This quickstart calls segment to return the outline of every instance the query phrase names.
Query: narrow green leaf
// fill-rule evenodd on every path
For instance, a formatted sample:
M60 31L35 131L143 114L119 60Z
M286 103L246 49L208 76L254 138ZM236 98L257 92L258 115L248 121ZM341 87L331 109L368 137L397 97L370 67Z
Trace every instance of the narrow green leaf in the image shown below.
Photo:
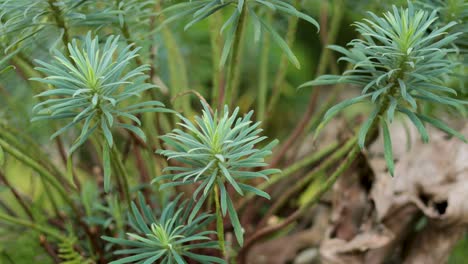
M244 190L250 192L252 192L257 195L265 198L269 200L271 199L271 198L269 194L254 187L246 184L239 183L240 187Z
M420 119L447 133L448 134L456 137L463 141L463 142L468 143L467 140L464 135L449 127L444 123L441 121L424 115L418 114L416 114Z
M221 171L227 180L240 195L243 195L243 191L242 190L238 184L235 180L230 174L226 167L224 167L220 162L218 165L221 170Z
M188 23L184 28L185 31L189 29L190 27L206 18L220 10L226 6L230 4L231 3L225 3L221 5L219 5L217 6L202 15L197 17Z
M369 130L370 129L375 125L374 121L378 114L380 110L380 106L376 106L362 126L359 132L358 137L358 144L361 149L364 149L365 145L366 137Z
M4 165L5 163L5 154L3 149L1 145L0 148L0 167Z
M208 195L202 195L197 202L194 208L193 208L188 220L189 223L193 221L195 218L198 212L204 203Z
M382 130L383 130L384 148L384 155L387 165L389 171L392 176L394 176L394 162L393 155L391 138L388 126L386 120L383 118L380 119Z
M286 42L277 32L261 19L259 17L258 19L264 28L271 34L272 38L274 41L285 53L290 61L290 62L294 64L296 68L300 69L301 68L300 63L299 61L290 48Z
M110 151L108 144L104 143L103 144L103 162L104 182L104 188L105 192L109 192L110 190L110 186L111 170Z
M124 128L128 130L129 130L134 133L141 139L142 139L145 143L147 139L145 133L139 127L132 125L122 123L118 123L117 126L120 127Z
M73 162L72 153L70 153L67 158L67 179L68 181L72 186L76 188L75 181L74 183L73 176L74 178L73 171Z
M219 177L217 180L217 185L219 186L220 192L220 199L221 205L222 215L225 216L227 212L227 191L222 180Z
M225 25L229 24L227 23L232 23L231 29L228 33L226 37L225 42L223 47L219 66L222 67L225 65L231 50L235 36L235 32L238 26L239 11L238 13L237 9L228 21L227 21L221 30L222 32L223 30Z
M390 100L391 100L390 105L388 108L387 113L387 118L389 123L391 123L393 122L395 110L397 106L397 100L395 98L391 97Z
M238 218L238 216L235 209L233 204L230 198L228 197L227 201L227 205L230 219L233 226L235 235L238 242L241 247L243 246L243 229Z
M171 252L175 260L176 260L177 264L186 264L186 263L182 258L175 250L171 248Z
M244 4L244 0L238 0L238 11L241 12L242 12L242 11Z
M368 97L369 97L373 94L366 94L350 99L346 100L330 108L325 114L321 122L316 129L314 133L314 137L313 140L315 141L320 134L321 131L330 120L341 111L346 108L354 104L359 103L363 101Z
M427 143L429 140L429 136L426 129L421 121L416 115L416 114L409 110L405 108L398 108L398 112L399 111L407 115L414 125L415 125L419 132L424 143Z

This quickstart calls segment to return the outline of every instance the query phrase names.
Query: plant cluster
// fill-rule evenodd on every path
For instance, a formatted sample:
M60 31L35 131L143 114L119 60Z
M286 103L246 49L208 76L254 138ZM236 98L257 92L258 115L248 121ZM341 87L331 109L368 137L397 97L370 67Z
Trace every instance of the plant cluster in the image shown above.
M354 24L359 34L345 47L337 46L341 19L347 11L339 0L322 2L323 7L333 4L333 15L324 8L321 42L342 55L339 61L349 64L341 75L330 50L322 50L316 78L300 87L334 85L328 100L317 104L320 89L313 90L302 119L289 134L286 130L290 124L275 120L292 120L291 109L302 106L279 100L291 85L286 77L289 61L299 69L299 59L291 52L300 18L314 31L320 26L302 7L302 1L262 0L223 0L163 1L131 0L97 1L42 0L0 0L0 46L6 53L0 61L0 101L9 106L6 110L24 119L23 115L9 110L22 105L13 99L11 86L29 95L34 94L34 107L25 104L35 127L24 128L8 118L0 122L0 180L21 210L10 209L9 204L1 202L0 222L35 230L44 249L55 263L245 263L250 248L260 240L295 229L293 223L302 217L358 158L359 153L373 143L381 130L385 149L385 157L390 174L395 174L390 125L396 121L409 120L415 125L425 143L429 140L426 123L466 141L462 135L446 124L441 113L451 111L465 114L467 101L452 84L461 80L459 74L466 51L466 37L463 33L466 22L466 4L461 1L418 1L380 14L370 12L367 18ZM328 122L346 108L359 103L368 103L372 108L356 134L339 139L320 149L300 151L309 130L317 137ZM212 76L205 80L186 54L201 56L193 39L206 37L211 47ZM29 187L24 177L11 177L13 164L34 173L30 185L39 186L41 204L18 189ZM358 88L362 94L332 106L342 85ZM258 73L258 85L242 87L242 81L247 81L254 69ZM56 145L45 146L40 136L49 129L54 131L50 137ZM170 25L178 19L186 22L184 35ZM258 50L258 61L244 58ZM287 137L277 150L278 141L266 138ZM285 37L279 26L287 22ZM276 44L277 52L268 45L270 40ZM209 93L201 88L212 82ZM248 111L257 101L258 111ZM285 132L272 132L278 126ZM241 65L252 67L243 72ZM198 31L194 24L204 24ZM201 103L190 98L194 94Z
M225 64L232 49L236 35L243 27L248 15L254 25L255 39L258 42L262 30L265 30L272 35L272 38L287 55L289 59L296 67L300 68L300 63L287 44L277 32L265 20L258 16L256 11L257 7L268 8L273 11L277 11L283 14L294 16L305 20L312 24L319 30L319 24L311 17L299 11L292 5L285 1L275 0L268 0L264 1L254 0L236 0L232 1L216 0L199 0L193 1L185 2L171 6L162 11L161 14L170 14L161 27L181 17L192 15L191 21L183 28L186 30L217 12L232 6L235 7L229 18L221 27L221 33L225 30L230 27L230 29L226 35L226 41L224 45L220 61L221 66Z
M424 114L424 104L435 103L450 106L464 113L464 102L452 97L457 94L455 90L446 86L443 79L454 70L456 63L448 59L449 54L455 52L449 45L457 39L461 32L451 33L446 32L457 23L453 22L431 31L431 26L437 20L436 11L431 13L421 10L417 10L411 5L406 9L393 7L393 12L386 12L382 18L370 12L372 20L368 19L356 23L357 30L363 38L354 40L349 43L350 50L333 44L330 48L344 55L339 59L348 62L354 67L340 75L324 75L302 86L309 86L326 85L342 83L348 83L362 88L361 96L346 100L328 110L324 117L322 126L342 110L351 105L369 100L374 106L368 118L363 124L359 132L358 143L361 148L365 147L367 133L375 133L376 125L379 123L384 135L385 153L387 164L392 175L394 170L394 164L388 124L392 123L397 112L408 117L417 128L424 142L430 139L423 123L428 123L444 131L465 141L463 136L439 120Z
M155 87L155 86L144 81L149 77L143 73L149 69L149 65L142 65L131 70L126 70L129 62L137 56L138 49L132 49L132 44L118 51L119 38L112 36L108 37L103 47L99 47L99 38L90 39L92 34L88 33L81 48L75 40L68 45L69 59L59 52L55 52L55 63L51 64L41 61L36 61L41 67L36 68L47 76L43 78L31 78L33 80L52 85L53 89L42 92L36 97L60 97L46 100L36 105L33 109L36 114L32 121L52 119L66 119L73 120L52 135L51 139L62 134L69 129L83 123L80 134L71 147L69 153L71 154L89 138L93 133L97 129L107 144L103 144L103 163L108 165L104 167L104 187L108 192L110 183L110 150L113 146L114 141L111 129L116 126L132 132L144 141L146 141L145 133L138 127L142 124L136 115L146 112L157 112L164 111L164 105L160 101L131 102L131 98ZM133 123L125 123L124 118Z
M200 183L193 194L194 200L198 200L190 215L190 220L194 218L202 207L209 196L214 195L218 217L225 216L228 211L239 245L243 245L243 231L231 198L226 189L227 183L239 194L244 196L244 192L252 192L267 199L271 199L267 193L243 182L245 180L260 178L268 179L268 175L279 173L277 169L270 169L254 171L268 165L265 161L265 157L271 154L271 150L278 142L274 141L260 149L254 147L267 138L258 134L263 130L259 128L260 122L254 123L250 120L253 114L252 110L245 117L238 117L239 107L230 116L228 106L226 106L222 115L216 111L212 114L207 104L203 103L203 117L195 117L196 125L182 115L178 115L183 122L180 125L188 130L187 132L177 129L161 138L172 148L160 151L161 154L186 166L172 166L164 169L173 173L156 178L156 180L170 180L170 182L162 185L162 188L172 186Z
M129 224L136 233L128 233L129 239L108 237L104 235L103 239L115 244L131 248L114 251L114 254L121 255L131 255L112 262L113 264L142 262L140 263L153 263L159 260L162 263L187 263L183 258L184 256L202 263L225 263L222 259L190 252L195 249L217 249L218 245L216 241L209 241L212 239L208 235L217 233L210 231L201 231L212 219L211 215L204 213L198 215L195 219L189 220L190 206L187 200L179 204L180 195L174 200L164 207L159 219L156 219L148 205L144 203L144 198L140 195L139 197L141 210L137 208L136 203L132 203L131 214L129 217Z

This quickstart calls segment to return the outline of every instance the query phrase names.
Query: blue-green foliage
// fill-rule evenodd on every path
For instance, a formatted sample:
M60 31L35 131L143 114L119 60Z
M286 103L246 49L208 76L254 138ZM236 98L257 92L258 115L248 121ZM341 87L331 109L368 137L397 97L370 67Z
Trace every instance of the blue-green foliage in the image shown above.
M2 20L0 24L0 36L4 38L2 42L9 45L4 47L7 50L22 46L27 46L38 40L47 41L52 37L54 43L58 43L65 32L64 31L64 26L72 27L89 26L100 26L109 22L109 18L115 17L118 13L113 10L97 10L95 1L55 0L0 0L0 16ZM59 33L57 35L57 29L59 29ZM39 37L34 39L33 37Z
M452 32L461 32L462 34L451 44L456 46L459 50L459 53L463 54L464 58L464 64L468 63L466 56L468 51L468 2L464 0L427 0L423 1L416 1L417 6L429 11L436 11L438 15L439 19L433 24L433 29L440 27L452 22L458 23L449 30Z
M40 99L45 97L50 98L37 104L33 109L34 114L33 121L45 120L68 119L69 123L54 133L51 138L55 137L72 128L81 127L81 132L69 151L72 153L88 139L96 129L102 134L107 143L102 144L105 175L105 187L109 186L110 168L110 150L114 143L112 128L116 127L126 129L134 133L143 140L147 140L145 134L139 127L141 123L136 115L145 112L156 112L167 111L162 103L158 101L132 102L131 98L149 89L155 88L155 86L144 81L149 77L143 72L149 69L149 65L142 65L129 70L129 64L137 55L138 48L133 48L129 45L119 51L118 43L119 37L109 36L101 49L98 37L92 39L89 32L81 46L75 39L68 47L70 58L57 51L55 53L55 59L53 63L37 61L40 66L37 70L44 73L46 77L32 79L52 86L53 88L37 95ZM124 123L125 119L132 123Z
M464 108L462 104L467 103L453 98L457 91L446 86L445 79L457 64L447 58L450 53L457 52L449 45L457 39L461 32L453 33L446 32L457 23L452 22L433 30L431 26L438 20L435 10L431 13L421 10L417 10L410 4L407 9L393 7L393 11L384 13L382 17L369 12L370 18L355 24L363 39L352 40L348 45L349 49L334 45L329 47L345 56L339 59L355 66L341 75L324 75L303 85L308 86L326 85L344 83L355 85L362 89L362 95L345 101L329 109L325 116L320 128L339 112L350 105L366 101L374 103L374 109L367 120L363 124L359 133L359 147L364 147L367 133L381 120L385 142L385 156L391 173L393 174L393 158L391 148L391 140L388 132L387 123L392 123L395 113L405 114L418 129L424 141L428 141L428 136L423 123L428 123L448 133L464 140L463 136L448 127L439 120L425 115L421 110L423 103L434 103L447 106L463 112Z
M220 191L221 212L225 216L228 211L238 241L242 246L243 240L243 232L235 209L232 201L226 190L226 184L231 185L238 194L242 195L246 192L251 192L268 199L270 198L268 194L243 182L248 179L261 178L268 179L267 176L279 172L276 168L257 171L251 171L268 165L264 160L266 156L271 155L271 149L277 144L276 140L261 149L255 146L267 138L259 135L263 130L259 128L260 122L254 123L250 120L253 110L243 117L238 117L239 107L231 115L226 105L223 115L217 112L211 113L208 105L203 103L203 117L195 117L195 123L180 115L182 122L179 124L187 130L175 129L170 133L162 137L163 141L168 145L169 149L159 151L170 160L174 160L183 165L167 167L165 170L173 173L156 178L155 180L170 180L170 182L163 184L161 188L180 185L200 183L193 195L194 200L198 200L190 216L190 220L193 219L212 192L215 185Z
M272 40L285 52L289 59L296 67L300 68L300 63L287 44L283 39L255 10L259 7L265 7L272 11L278 12L284 14L294 16L305 20L312 24L319 30L319 24L311 17L299 11L291 4L283 0L196 0L173 5L170 6L161 12L161 14L168 14L168 18L159 26L162 27L166 24L183 17L193 16L191 20L184 28L187 29L217 12L233 6L233 10L229 18L223 25L221 29L221 33L230 27L226 35L226 38L221 57L220 64L225 65L233 45L237 28L242 26L240 23L243 12L248 12L249 18L251 18L255 29L255 39L259 40L261 35L261 31L264 30L272 35Z
M197 261L197 263L226 263L222 259L215 257L194 253L193 250L206 249L218 249L218 245L217 241L213 241L207 236L217 233L212 231L203 231L206 227L213 219L212 215L204 213L190 221L188 220L191 207L191 203L185 201L179 204L180 194L177 198L164 207L164 208L158 220L154 215L149 206L144 203L144 199L140 195L140 210L134 202L129 217L129 223L134 232L127 233L128 239L103 236L102 238L107 241L126 248L114 251L115 255L130 255L111 262L111 264L136 263L141 263L148 264L157 262L166 264L171 263L183 264L187 263L184 257Z
M449 31L454 33L459 32L463 33L449 45L456 49L456 53L450 56L450 59L461 62L452 74L452 83L451 87L455 89L459 92L458 96L466 99L468 92L467 84L468 78L466 72L466 68L468 64L468 2L463 0L427 0L423 1L416 1L416 6L429 11L435 10L440 18L432 25L431 30L434 30L447 24L453 22L458 23L449 29Z

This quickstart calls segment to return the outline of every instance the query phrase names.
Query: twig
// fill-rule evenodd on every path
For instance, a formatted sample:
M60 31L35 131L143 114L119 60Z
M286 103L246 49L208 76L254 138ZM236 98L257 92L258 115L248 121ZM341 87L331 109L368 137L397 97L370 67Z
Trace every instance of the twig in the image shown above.
M345 172L353 163L359 153L359 146L355 146L348 154L345 159L333 173L330 177L326 178L325 182L319 185L318 190L313 197L309 202L298 209L292 214L282 222L276 225L272 226L268 226L261 229L256 232L248 239L239 253L239 263L246 263L246 257L249 249L257 242L268 235L280 230L291 223L299 218L307 211L306 209L317 202L324 193L329 190L331 186L335 183L339 176Z
M141 153L141 149L137 147L133 147L133 152L135 156L137 170L138 170L141 177L141 182L144 183L148 183L151 181L150 176L145 163L143 160ZM150 197L151 193L150 188L146 187L143 189L143 193L147 204L151 204L151 199Z
M27 156L22 153L13 147L7 142L1 139L0 140L0 144L4 150L28 166L36 171L43 178L57 190L67 204L74 209L75 212L79 212L79 211L67 192L56 178L45 168L34 160Z
M211 101L213 106L217 106L218 109L221 109L222 105L222 101L220 101L220 97L223 93L225 80L224 65L220 65L220 59L223 47L223 36L219 33L223 23L222 19L222 15L220 12L216 12L209 17L210 29L210 41L212 53L213 73L212 79L213 85L212 90Z
M23 209L30 219L32 221L34 221L34 217L30 209L23 198L18 192L11 184L8 180L4 173L1 170L0 172L0 179L10 190L16 199Z
M48 0L49 5L52 10L54 18L57 24L57 26L63 30L62 41L64 48L65 53L68 57L70 54L67 48L68 43L70 43L70 39L69 32L68 28L63 17L62 11L60 9L56 0Z
M171 99L171 102L173 102L179 98L186 95L190 94L194 94L196 96L207 105L212 115L214 115L213 109L211 108L210 104L208 104L207 100L198 92L194 90L191 89L177 94Z
M335 142L328 145L328 146L317 152L312 153L308 155L302 159L293 164L289 166L280 173L271 177L268 181L261 184L256 187L261 190L266 190L267 188L276 184L282 180L304 168L313 164L324 158L334 151L337 147L339 143ZM252 193L249 193L240 201L236 207L237 210L241 210L251 199L255 197Z
M57 239L60 241L65 241L66 237L57 232L57 231L46 226L44 226L25 220L9 216L4 214L0 212L0 221L21 226L27 227L48 235Z
M353 147L356 144L357 138L353 137L346 142L343 146L335 151L332 156L331 156L322 163L320 165L298 181L296 183L292 188L288 188L286 192L284 192L278 200L272 205L268 211L263 217L258 226L262 226L266 225L267 220L280 209L281 209L288 200L307 186L307 184L323 173L332 166L341 160Z
M314 109L315 111L316 101L319 95L320 88L318 87L312 91L307 109L300 121L296 126L293 132L281 147L277 153L272 159L270 163L270 167L276 167L284 156L286 152L297 139L301 138L309 121L313 115ZM343 11L338 0L338 3L335 3L334 15L331 22L331 27L329 31L322 24L322 36L328 38L325 40L321 40L325 43L329 44L334 43L337 36L338 30L341 22ZM319 67L316 74L318 76L324 74L329 64L331 54L330 50L326 48L325 44L319 61ZM327 5L326 1L323 1L322 4ZM325 34L324 31L328 31Z
M276 76L272 89L272 93L271 98L268 104L267 111L267 118L271 118L271 113L276 105L281 94L283 85L286 75L289 63L287 55L284 52L281 57L278 69L275 76ZM288 23L288 27L286 35L286 42L288 46L292 48L294 45L298 22L298 17L294 16L290 16ZM294 6L297 7L301 1L297 0L294 2Z
M61 261L59 257L56 253L55 251L47 240L45 236L44 235L40 235L39 237L39 241L41 245L51 258L53 259L54 263L61 263Z
M277 152L270 162L269 168L273 168L277 167L282 158L284 157L287 151L299 136L303 133L304 129L313 115L315 109L318 96L318 89L313 91L309 100L309 104L306 111L303 116L301 120L285 142Z
M245 243L243 247L240 251L238 255L239 261L239 263L243 264L247 262L246 261L247 253L252 246L259 240L266 236L283 228L287 226L301 217L302 214L301 209L297 209L294 213L289 216L283 221L280 223L276 225L270 226L268 226L259 230L252 235Z
M230 61L227 78L226 88L224 92L223 97L220 96L220 100L231 106L237 99L237 95L240 76L242 66L243 44L245 32L247 16L247 4L244 4L242 8L240 16L236 30L234 38L233 51Z

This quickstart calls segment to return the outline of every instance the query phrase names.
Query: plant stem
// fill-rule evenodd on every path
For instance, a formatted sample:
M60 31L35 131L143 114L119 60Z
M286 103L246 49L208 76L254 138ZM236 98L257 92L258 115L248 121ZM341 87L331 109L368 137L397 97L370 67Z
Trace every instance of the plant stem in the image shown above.
M40 232L48 235L57 239L58 240L62 241L66 241L67 238L54 230L50 228L45 226L39 225L35 223L17 218L1 213L0 214L0 220L10 223L34 229Z
M77 214L78 211L66 190L63 187L57 179L41 165L27 156L22 153L13 147L7 142L0 138L0 145L4 150L6 152L10 154L20 161L24 163L29 167L36 171L42 177L54 187L59 193L67 204L76 209Z
M171 98L183 92L189 88L188 72L184 57L179 46L179 45L170 29L166 25L161 29L161 33L163 38L164 46L166 47L168 56L167 64L169 69L169 78L170 90ZM173 109L180 111L182 110L186 116L190 116L192 112L191 101L189 97L183 97L173 103ZM156 1L157 3L156 10L159 11L161 10L161 6L160 1ZM159 22L164 22L164 16L159 14ZM173 119L176 120L175 114Z
M28 205L21 195L19 193L11 184L4 173L1 170L0 172L0 179L10 190L20 205L28 216L31 221L34 221L34 217Z
M307 166L320 160L335 150L339 146L338 142L333 142L328 145L319 151L312 153L283 170L283 172L272 177L271 177L269 181L262 184L257 187L263 190L281 180L303 168Z
M3 124L0 127L0 136L13 147L24 154L35 160L44 167L50 170L61 183L68 187L68 182L63 178L61 173L55 165L48 159L44 157L48 157L40 148L36 141L29 137L23 134L18 130Z
M50 257L53 259L54 263L58 264L62 262L60 258L51 245L48 241L45 235L40 235L39 237L39 241L41 245Z
M69 31L63 18L63 15L60 9L57 5L56 6L57 2L56 0L48 0L48 3L53 12L53 15L58 27L62 28L63 32L62 38L62 42L64 45L64 50L67 57L70 55L67 46L70 41Z
M332 92L332 94L328 96L325 102L321 104L321 106L310 120L308 124L306 126L304 132L295 142L291 147L294 149L294 148L298 148L299 146L306 136L308 132L312 131L312 130L317 128L327 110L334 105L335 101L338 96L340 91L342 90L341 87L335 87ZM296 160L299 152L298 152L294 154L287 160L286 164L289 164Z
M265 120L266 104L268 84L269 57L270 45L270 38L264 31L262 35L262 43L260 46L260 56L259 79L259 89L257 97L257 120ZM272 17L272 12L267 12L267 23L271 23Z
M141 152L142 150L141 148L135 145L133 148L133 152L135 156L135 160L137 169L139 171L141 183L147 183L151 182L150 176ZM143 194L145 198L147 204L150 204L151 200L150 195L151 197L151 185L147 186L143 186Z
M245 259L247 255L249 249L257 242L263 238L287 226L304 215L307 211L306 209L318 201L323 194L331 188L336 181L340 175L346 171L352 164L356 158L359 153L359 148L356 144L352 149L347 155L345 159L340 163L339 167L335 170L331 176L326 179L324 183L320 184L318 190L312 199L308 203L297 209L294 213L289 216L282 222L276 225L272 226L267 226L258 230L245 242L244 246L239 253L239 257L240 263L245 263Z
M313 180L325 172L325 171L338 162L347 155L348 151L352 150L357 141L357 137L352 137L341 147L334 152L332 156L327 159L316 168L296 182L293 187L287 189L274 204L270 207L268 211L263 217L258 226L262 226L266 225L268 219L273 215L287 203L294 195L298 193L303 189Z
M321 198L324 193L330 189L339 177L341 175L350 167L360 152L359 148L356 144L354 146L348 154L343 162L341 162L338 168L334 171L332 175L327 178L320 186L317 192L309 202L303 205L302 210L303 212L307 208L314 204Z
M221 213L220 200L219 188L216 184L214 187L214 193L216 212L216 216L217 234L220 248L223 255L224 256L226 256L226 252L224 234L224 222L222 212Z
M99 249L100 247L97 241L93 239L93 235L89 228L86 224L81 218L81 214L79 208L75 204L71 198L70 194L56 178L42 165L20 151L15 147L11 145L0 137L0 145L5 151L14 157L21 162L35 171L41 176L41 180L50 184L59 194L74 213L77 218L76 220L83 228L88 236L92 239L93 243L93 248L98 255L102 257ZM52 195L51 192L45 192L49 195Z
M230 62L227 79L225 94L222 99L223 104L226 103L230 105L234 104L237 97L238 89L240 78L242 66L241 64L243 52L244 32L246 27L247 9L247 3L244 3L241 12L234 38L233 51Z
M271 98L269 101L267 109L267 114L271 113L276 105L281 94L284 81L288 67L289 61L287 56L284 52L281 57L275 80L273 85ZM297 16L291 16L288 20L288 27L286 35L286 42L288 46L292 48L295 41L295 37L297 29L298 21L299 20ZM294 5L296 8L299 4L299 0L294 1Z
M222 26L222 14L219 12L215 12L213 15L209 16L210 30L210 40L212 53L213 73L212 96L211 101L213 106L218 106L218 110L222 108L222 105L219 105L220 101L220 95L224 85L224 66L220 65L220 59L223 47L223 37L219 32Z
M111 161L116 169L117 169L117 176L118 178L119 176L122 181L123 185L123 189L128 206L128 208L131 208L131 199L129 183L128 179L129 177L127 173L124 165L121 159L121 156L116 146L114 145L111 149L111 156L110 154Z
M270 162L270 167L277 167L281 161L286 155L287 150L291 149L292 146L297 139L302 135L305 130L305 128L309 121L313 116L315 110L318 97L318 88L312 92L310 97L308 106L303 116L293 131L287 139L281 146L272 158Z
M310 165L319 161L327 156L337 148L339 144L338 142L334 142L317 152L312 153L300 160L291 165L285 169L280 173L272 176L269 180L255 187L261 190L264 190L282 180L286 178L292 174ZM248 193L238 204L237 209L239 210L243 208L251 199L256 196L252 193Z
M315 110L316 106L316 102L319 95L320 90L317 86L317 88L313 90L310 96L309 103L307 109L302 117L300 121L295 128L288 138L284 142L274 156L271 161L272 166L276 167L276 166L282 159L285 155L284 154L296 141L297 139L301 138L303 134L306 130L307 125L314 116L313 114ZM343 15L343 11L340 5L342 0L338 0L335 4L334 15L331 22L331 28L325 35L327 39L322 41L327 44L331 44L335 42L337 36L338 30L340 26ZM325 73L330 60L331 53L329 49L328 50L325 44L322 53L319 60L319 67L317 71L316 75L319 76ZM322 31L326 31L327 29L323 27ZM323 5L327 5L327 3L323 1Z

